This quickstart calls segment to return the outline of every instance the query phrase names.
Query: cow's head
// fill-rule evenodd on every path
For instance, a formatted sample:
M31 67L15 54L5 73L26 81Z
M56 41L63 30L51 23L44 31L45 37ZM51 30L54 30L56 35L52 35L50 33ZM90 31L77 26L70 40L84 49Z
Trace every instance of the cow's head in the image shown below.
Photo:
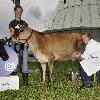
M14 37L14 41L17 42L25 43L25 42L30 35L32 30L28 27L28 25L25 21L21 21L19 30L17 34L15 33Z
M21 21L19 26L15 29L14 34L12 37L15 39L19 36L20 32L24 31L25 28L29 26L28 25L25 21Z

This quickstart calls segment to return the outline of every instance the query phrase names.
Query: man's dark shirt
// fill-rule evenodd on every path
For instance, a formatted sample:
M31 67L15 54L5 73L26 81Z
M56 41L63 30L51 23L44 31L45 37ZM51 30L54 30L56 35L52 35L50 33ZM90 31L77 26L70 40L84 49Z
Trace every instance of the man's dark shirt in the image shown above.
M16 33L17 33L20 27L20 25L23 20L21 20L19 21L14 19L14 20L11 21L9 25L9 30L12 26L13 30L14 28Z
M19 33L19 29L22 21L23 23L23 20L21 20L19 21L14 19L14 20L11 21L9 25L9 29L12 27L14 29L14 33L17 34ZM15 43L14 46L14 50L18 53L23 47L24 46L20 43ZM17 45L19 45L19 50L17 50L18 46ZM17 48L15 47L17 46Z

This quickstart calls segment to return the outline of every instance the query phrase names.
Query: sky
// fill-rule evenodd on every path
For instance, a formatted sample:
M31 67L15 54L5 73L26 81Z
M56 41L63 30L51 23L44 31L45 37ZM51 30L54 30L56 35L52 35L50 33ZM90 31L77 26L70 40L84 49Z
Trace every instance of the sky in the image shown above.
M39 31L43 31L48 29L48 25L51 21L51 20L54 15L57 5L59 0L20 0L21 2L21 6L22 6L24 10L23 12L22 19L26 21L28 23L29 27L30 27ZM10 35L9 29L9 25L10 21L12 21L14 18L14 13L13 9L15 5L13 3L11 0L0 0L0 38L5 37L9 37Z

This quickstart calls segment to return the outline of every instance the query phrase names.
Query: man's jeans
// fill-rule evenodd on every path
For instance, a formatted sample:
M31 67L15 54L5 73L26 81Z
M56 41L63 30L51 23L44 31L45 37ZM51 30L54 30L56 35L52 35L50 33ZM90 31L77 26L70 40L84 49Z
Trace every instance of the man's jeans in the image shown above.
M92 85L91 77L87 75L87 74L81 66L80 67L80 74L82 82L82 86L88 87L88 86Z
M25 73L29 73L29 70L27 62L28 58L28 50L27 46L24 45L24 50L22 52L22 50L18 53L17 53L19 60L19 65L20 63L20 58L21 56L23 60L22 63L22 67L21 65L22 69L22 72ZM19 52L20 48L20 45L17 44L16 47L16 48ZM13 72L18 72L18 66L15 71ZM11 47L14 49L14 45L13 43Z

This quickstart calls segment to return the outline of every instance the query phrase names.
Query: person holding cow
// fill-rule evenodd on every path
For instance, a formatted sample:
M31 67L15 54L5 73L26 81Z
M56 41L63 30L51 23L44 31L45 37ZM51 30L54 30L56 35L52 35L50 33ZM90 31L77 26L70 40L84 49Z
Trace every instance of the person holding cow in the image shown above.
M15 50L19 57L19 63L21 58L22 58L22 64L21 62L22 68L22 73L24 85L28 85L28 76L29 70L27 62L28 53L28 49L27 46L26 46L21 43L14 43L13 49ZM19 32L20 25L23 20L21 20L22 12L23 12L23 8L19 5L17 5L16 7L15 5L14 11L15 15L15 19L10 22L9 27L11 35L14 41L13 35L17 35ZM16 74L18 71L18 67L17 69L11 74Z
M81 88L85 88L83 87L88 88L94 87L93 86L91 79L91 75L95 73L100 70L100 43L91 38L91 35L87 33L82 35L83 41L86 45L84 53L81 55L77 55L81 61L80 62L81 67L80 74L82 82L82 84Z

